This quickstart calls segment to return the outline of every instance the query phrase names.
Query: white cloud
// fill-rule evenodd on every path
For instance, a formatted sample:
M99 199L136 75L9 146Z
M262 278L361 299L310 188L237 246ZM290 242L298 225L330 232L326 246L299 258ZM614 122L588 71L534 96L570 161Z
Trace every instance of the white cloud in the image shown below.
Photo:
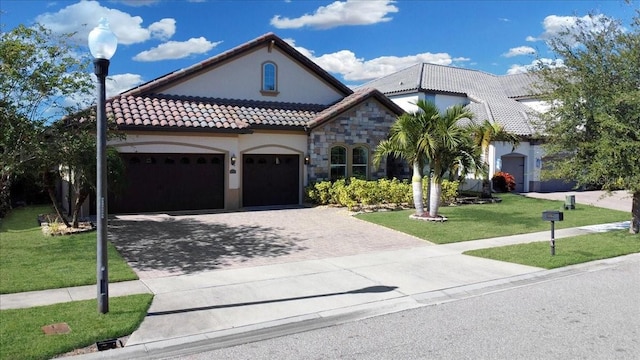
M533 61L529 64L523 65L515 64L510 66L509 71L508 69L507 74L512 74L525 73L533 70L540 67L541 65L547 67L553 68L560 67L564 67L564 63L562 59L558 59L540 58L542 59L537 59Z
M363 81L370 80L393 73L418 63L430 63L444 65L450 65L454 62L462 62L469 61L469 58L459 57L453 59L448 53L423 53L401 57L393 56L383 56L370 60L366 60L359 58L350 50L344 50L316 57L312 51L295 45L295 41L291 39L284 39L297 50L317 64L327 72L340 74L347 81Z
M395 0L371 0L367 1L357 0L347 0L345 1L336 1L326 6L322 6L315 10L314 14L306 14L296 18L281 17L280 15L275 15L270 22L274 27L281 29L308 27L322 29L327 29L341 26L354 25L369 25L383 22L387 22L392 19L387 14L399 12L398 8L394 4Z
M163 40L166 40L170 38L175 34L176 28L176 23L175 19L167 18L163 19L148 26L152 37Z
M527 46L521 46L513 48L512 48L506 53L502 54L503 57L512 57L526 55L532 55L536 53L536 51L534 48Z
M548 15L543 21L542 25L544 30L543 33L536 37L532 36L527 36L526 41L546 41L559 36L565 32L571 32L573 28L575 28L578 23L580 23L588 28L597 29L601 27L600 22L605 16L601 14L599 15L586 15L581 17L573 16L568 16Z
M204 54L222 42L211 42L203 37L198 38L192 38L184 42L172 41L164 43L150 50L144 51L134 56L133 60L147 62L171 59L179 59L187 57L194 54Z
M118 2L131 6L136 7L152 5L160 2L160 0L119 0Z
M127 73L125 74L120 74L108 76L107 80L105 82L105 89L107 97L114 96L126 90L128 90L144 82L140 74L133 74Z
M148 40L153 36L165 38L172 36L175 31L175 21L172 19L164 19L153 24L148 28L142 27L143 19L138 16L134 16L116 9L112 9L102 6L96 1L80 1L80 2L70 5L54 13L45 13L37 17L36 21L42 24L56 33L68 33L77 32L75 37L80 43L85 43L89 32L97 25L101 17L106 17L110 23L110 27L117 37L119 44L127 45L131 44L140 43Z

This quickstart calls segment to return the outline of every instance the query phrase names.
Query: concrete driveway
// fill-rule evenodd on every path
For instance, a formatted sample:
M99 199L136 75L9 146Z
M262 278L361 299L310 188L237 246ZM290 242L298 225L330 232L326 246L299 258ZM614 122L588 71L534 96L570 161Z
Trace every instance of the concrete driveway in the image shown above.
M632 208L632 195L625 191L614 191L610 193L603 191L571 191L567 192L543 193L530 192L522 194L529 197L553 200L559 200L564 201L566 195L575 195L575 200L577 204L589 205L628 212L630 213Z
M294 208L193 215L169 215L165 214L125 215L117 216L109 221L109 239L142 279L189 274L212 270L267 265L287 262L302 261L424 246L431 246L429 242L352 217L344 209L325 207L303 208Z

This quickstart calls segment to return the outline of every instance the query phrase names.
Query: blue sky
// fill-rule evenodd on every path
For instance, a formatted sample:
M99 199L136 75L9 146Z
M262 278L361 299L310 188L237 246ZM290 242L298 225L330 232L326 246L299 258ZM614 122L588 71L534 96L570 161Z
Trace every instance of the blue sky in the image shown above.
M0 5L0 21L5 32L19 24L30 25L37 21L57 32L77 32L78 41L85 43L88 32L105 16L119 39L118 49L111 63L108 90L110 95L198 62L244 43L268 32L273 32L288 42L347 85L354 86L421 62L428 62L480 70L496 74L504 74L524 71L536 58L553 59L544 42L565 26L590 13L602 14L619 19L628 24L639 2L628 3L622 0L578 1L519 1L341 0L125 0L77 1L1 0Z

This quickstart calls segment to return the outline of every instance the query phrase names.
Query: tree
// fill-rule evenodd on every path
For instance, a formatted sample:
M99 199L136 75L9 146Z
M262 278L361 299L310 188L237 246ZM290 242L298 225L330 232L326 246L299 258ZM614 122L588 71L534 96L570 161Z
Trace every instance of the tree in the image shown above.
M375 166L379 166L382 160L390 155L396 158L401 158L411 164L413 170L412 179L413 200L417 216L424 216L424 208L422 192L423 169L427 161L426 154L419 149L420 139L430 126L428 117L418 112L415 113L405 113L399 116L390 129L389 139L381 141L375 150L373 159Z
M414 203L416 210L416 216L424 216L424 207L422 201L422 187L423 169L428 163L431 176L430 190L429 217L436 217L438 212L442 181L446 173L457 165L467 166L473 163L474 156L470 142L469 132L458 124L459 120L466 118L472 119L472 114L459 105L449 107L443 115L432 102L421 100L416 103L418 111L408 114L401 115L391 127L389 138L378 145L374 153L374 164L378 165L383 158L390 155L397 158L402 158L413 166L412 184Z
M478 157L473 154L475 149L471 145L469 130L460 124L460 119L473 119L473 114L461 105L455 105L447 108L443 114L439 112L433 103L420 101L416 104L426 114L428 110L432 114L429 118L430 125L419 141L418 148L426 154L431 172L429 217L437 217L440 203L441 185L445 175L449 172L456 163L462 161L465 166L480 164L474 160ZM432 113L435 108L436 112Z
M515 135L505 130L502 125L485 119L481 124L473 124L470 128L474 144L481 149L485 164L486 171L481 171L482 183L482 190L481 197L486 198L491 198L491 183L488 172L489 164L489 148L492 143L497 141L509 143L512 147L512 152L519 144L519 138Z
M601 15L590 16L588 20L581 20L550 41L549 46L563 61L564 66L554 67L541 65L536 73L540 78L538 91L551 107L542 119L547 155L551 155L551 170L547 170L552 177L576 180L578 186L589 186L596 185L607 191L622 188L629 190L633 197L631 233L639 233L640 227L640 11L637 11L630 28L624 26L618 21Z
M52 143L46 140L47 135L46 126L51 120L76 111L89 105L79 100L92 91L93 86L88 70L89 58L78 58L77 46L72 39L73 34L56 35L41 25L30 27L20 25L10 31L0 33L0 130L2 134L0 146L0 216L10 208L10 191L12 179L28 170L42 169L43 163L39 166L34 164L42 159L45 154L49 155L53 154L47 146Z

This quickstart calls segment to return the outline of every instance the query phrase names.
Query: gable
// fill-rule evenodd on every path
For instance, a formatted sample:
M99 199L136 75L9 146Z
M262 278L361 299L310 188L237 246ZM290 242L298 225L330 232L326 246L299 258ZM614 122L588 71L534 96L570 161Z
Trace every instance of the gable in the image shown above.
M201 72L196 75L170 85L160 90L159 93L167 95L216 98L241 99L260 101L273 101L295 103L331 104L345 96L315 74L285 53L279 47L273 47L269 52L269 47L265 45L243 55L212 67L205 72ZM277 95L273 93L265 94L261 93L262 81L262 67L265 62L270 62L276 65L277 73Z
M335 102L352 93L353 91L281 39L271 32L244 44L186 68L165 75L122 93L122 96L146 96L162 94L166 96L183 97L231 99L240 99L252 101L267 101L285 103L297 103L327 105ZM262 92L263 68L264 63L273 64L276 70L276 89L268 89Z

